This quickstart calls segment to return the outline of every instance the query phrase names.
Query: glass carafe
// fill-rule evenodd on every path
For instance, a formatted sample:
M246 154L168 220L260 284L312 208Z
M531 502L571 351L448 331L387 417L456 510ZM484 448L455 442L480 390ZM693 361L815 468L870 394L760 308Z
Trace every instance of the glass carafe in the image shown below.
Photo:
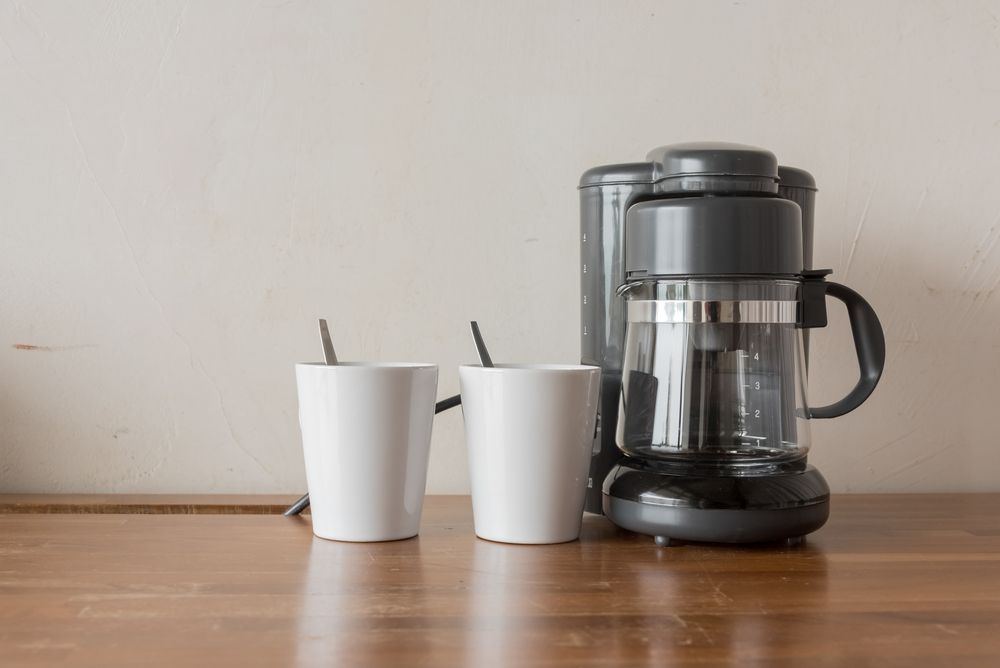
M737 278L653 279L628 282L621 290L626 299L627 328L622 391L617 429L617 444L624 453L664 467L730 475L766 473L779 468L803 465L810 445L809 418L840 416L862 403L875 384L866 378L867 357L878 357L878 345L868 345L868 339L882 345L881 330L870 306L859 295L839 284L825 283L819 275L818 280ZM802 342L802 326L825 326L824 293L840 298L848 307L863 375L856 388L838 404L811 411L807 403L805 363ZM814 295L823 311L819 323L804 323L803 284L820 287ZM879 336L868 336L875 327Z

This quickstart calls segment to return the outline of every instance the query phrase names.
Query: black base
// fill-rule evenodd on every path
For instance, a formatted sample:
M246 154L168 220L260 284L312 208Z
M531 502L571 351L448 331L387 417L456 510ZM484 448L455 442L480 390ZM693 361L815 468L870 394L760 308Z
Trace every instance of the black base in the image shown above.
M796 540L822 527L829 517L829 489L821 474L812 466L767 475L745 476L694 476L665 473L635 460L629 459L616 465L606 478L603 489L603 510L610 520L622 528L656 537L657 544L666 545L679 541L725 543L745 543Z

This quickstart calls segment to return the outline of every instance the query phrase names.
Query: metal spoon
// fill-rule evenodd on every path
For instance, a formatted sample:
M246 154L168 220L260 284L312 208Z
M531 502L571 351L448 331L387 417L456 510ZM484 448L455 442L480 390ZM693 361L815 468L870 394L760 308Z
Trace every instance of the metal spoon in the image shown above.
M338 365L338 360L333 345L327 322L325 319L319 319L319 328L324 356L325 364L329 366L334 366ZM291 516L299 514L310 505L309 493L301 497L284 512L284 516Z
M326 319L319 319L319 328L326 365L334 366L339 364L333 345Z
M495 366L491 358L476 321L470 321L472 332L480 359L483 367L493 367Z

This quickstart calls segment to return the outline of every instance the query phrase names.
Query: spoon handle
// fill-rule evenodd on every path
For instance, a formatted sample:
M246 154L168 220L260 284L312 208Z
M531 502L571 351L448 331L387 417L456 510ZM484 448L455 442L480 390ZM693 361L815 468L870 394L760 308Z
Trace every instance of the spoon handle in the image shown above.
M477 321L471 321L471 328L480 359L483 367L495 367L482 336Z
M319 327L324 355L326 365L337 365L338 363L326 319L319 319Z
M286 516L292 516L300 514L306 508L310 506L310 499L308 493L301 497L283 513ZM443 412L461 404L461 399L460 395L455 395L438 401L435 406L435 414Z
M300 514L305 508L309 507L310 502L308 493L301 497L282 514L285 516L292 516Z

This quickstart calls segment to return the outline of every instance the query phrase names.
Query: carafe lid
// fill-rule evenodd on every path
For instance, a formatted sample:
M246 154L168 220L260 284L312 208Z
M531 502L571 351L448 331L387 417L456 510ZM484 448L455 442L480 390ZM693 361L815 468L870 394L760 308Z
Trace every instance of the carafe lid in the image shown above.
M674 197L642 202L631 207L627 212L625 242L625 272L627 281L669 276L794 275L803 271L801 211L796 203L776 197L736 196Z
M777 193L779 176L777 158L773 153L764 149L742 144L718 142L691 142L663 146L649 151L647 158L654 166L656 190L662 193L724 193L731 194L754 193Z

